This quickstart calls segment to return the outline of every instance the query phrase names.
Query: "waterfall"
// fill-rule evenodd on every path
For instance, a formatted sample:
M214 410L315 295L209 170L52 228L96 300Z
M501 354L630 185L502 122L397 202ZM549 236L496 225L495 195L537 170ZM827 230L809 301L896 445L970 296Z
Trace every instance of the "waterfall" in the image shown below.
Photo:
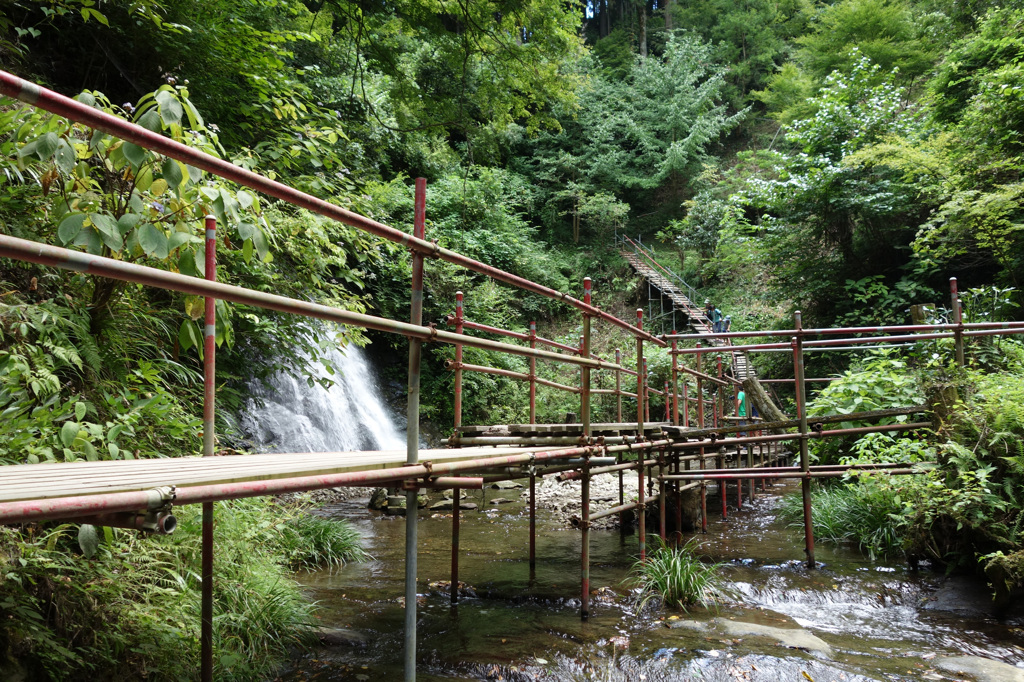
M336 371L330 375L319 361L310 374L335 381L329 389L316 382L311 387L304 377L298 378L279 372L264 384L254 381L250 388L253 397L241 417L241 429L254 440L256 452L325 452L371 450L405 450L405 437L395 427L383 406L378 383L361 349L351 344L344 349L332 348L323 357Z

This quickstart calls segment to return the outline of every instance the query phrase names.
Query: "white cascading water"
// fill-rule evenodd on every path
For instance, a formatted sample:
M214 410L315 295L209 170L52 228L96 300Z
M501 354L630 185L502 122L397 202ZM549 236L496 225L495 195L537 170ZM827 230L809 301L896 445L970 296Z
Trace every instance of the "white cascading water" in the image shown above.
M335 375L330 375L321 363L317 363L313 375L333 380L334 384L328 389L316 382L311 388L304 377L297 378L283 373L276 374L264 386L254 381L250 391L263 403L251 399L241 418L242 430L254 439L256 452L330 452L372 450L405 450L405 437L396 429L382 402L378 383L361 349L349 344L344 350L335 348L325 352L325 359L335 368Z

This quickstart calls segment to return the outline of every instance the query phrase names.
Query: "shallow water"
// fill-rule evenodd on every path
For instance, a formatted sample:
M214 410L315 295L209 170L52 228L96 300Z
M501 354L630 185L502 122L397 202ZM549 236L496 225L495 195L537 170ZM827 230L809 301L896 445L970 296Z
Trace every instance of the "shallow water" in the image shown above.
M725 564L724 573L738 599L715 612L659 610L636 614L625 579L638 551L636 535L613 530L591 532L591 566L592 616L586 624L579 620L580 534L539 510L536 573L530 576L525 500L493 507L482 503L480 491L468 495L481 511L462 511L460 576L476 593L451 608L446 586L429 587L450 577L451 514L420 511L418 680L739 680L970 680L932 667L935 656L977 655L1024 667L1020 622L962 617L921 608L944 578L928 571L912 572L900 563L871 562L855 550L819 544L816 553L821 567L810 572L803 564L802 532L777 522L773 509L782 493L795 487L780 485L737 512L731 508L728 522L712 519L707 536L698 536L702 553ZM299 579L323 606L322 621L326 627L348 628L366 636L365 647L327 646L297 660L283 681L402 680L405 519L367 511L362 500L351 500L325 510L353 522L364 535L373 560L338 570L300 574ZM782 647L771 640L754 636L726 637L718 627L698 629L717 618L782 627L804 627L832 647L831 656ZM486 499L516 497L517 490L490 491ZM709 510L718 508L716 499L709 498ZM667 627L687 620L689 627Z

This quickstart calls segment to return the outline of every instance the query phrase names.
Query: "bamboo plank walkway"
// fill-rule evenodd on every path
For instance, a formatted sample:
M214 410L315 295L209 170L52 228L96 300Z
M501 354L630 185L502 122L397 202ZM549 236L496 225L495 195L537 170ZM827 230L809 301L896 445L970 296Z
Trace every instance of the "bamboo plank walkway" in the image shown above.
M621 250L621 254L641 277L646 279L669 299L674 307L686 316L688 325L698 334L709 335L713 333L710 321L702 308L686 296L680 288L643 258L631 251ZM745 353L741 351L731 351L734 378L743 381L751 377L756 377L755 369L750 363ZM725 342L716 338L710 338L704 343L714 346L727 346Z
M125 492L140 492L163 486L183 487L333 474L401 467L406 464L406 450L316 453L283 453L227 456L30 464L0 467L0 503ZM419 450L420 464L430 461L453 461L550 451L549 447L503 448L475 448Z

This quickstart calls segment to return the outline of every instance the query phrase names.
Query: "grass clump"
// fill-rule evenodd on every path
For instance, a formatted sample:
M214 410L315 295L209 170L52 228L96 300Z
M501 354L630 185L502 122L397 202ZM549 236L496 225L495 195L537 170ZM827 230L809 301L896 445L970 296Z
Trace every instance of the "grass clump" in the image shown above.
M856 481L851 483L823 486L812 490L811 504L814 535L820 541L855 544L873 560L879 556L893 555L902 551L906 525L902 515L903 507L899 492L894 487L873 482ZM779 508L779 517L789 522L789 526L803 526L803 505L800 493L784 497Z
M659 545L647 557L645 562L637 561L632 567L629 580L640 588L639 601L641 610L653 601L668 606L681 608L685 611L689 606L712 607L727 598L729 593L719 572L722 563L705 564L696 553L696 542L692 539L683 546L672 547L659 539Z

